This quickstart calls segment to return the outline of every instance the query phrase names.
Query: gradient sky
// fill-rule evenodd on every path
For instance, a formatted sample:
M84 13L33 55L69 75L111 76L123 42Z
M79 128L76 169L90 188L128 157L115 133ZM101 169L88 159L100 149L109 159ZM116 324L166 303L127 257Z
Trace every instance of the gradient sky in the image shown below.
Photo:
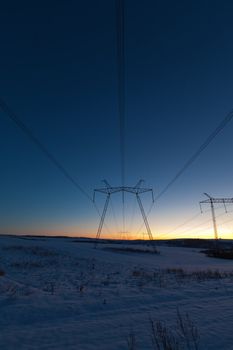
M119 124L117 114L115 4L114 0L88 1L10 1L1 3L0 22L1 53L0 58L0 95L91 196L94 188L102 187L101 180L105 178L114 186L120 185L120 157ZM140 178L146 179L145 186L153 187L155 195L162 190L193 153L233 107L233 2L229 0L161 1L148 0L142 1L125 0L126 18L125 22L126 52L126 183L132 187ZM1 233L13 233L91 235L95 234L98 224L98 216L91 202L70 183L9 119L4 113L0 111L0 142L1 154L0 209ZM200 200L204 199L203 191L217 197L233 197L233 185L232 138L233 124L229 124L199 158L156 204L149 218L154 237L200 237L212 234L210 216L208 212L173 232L177 226L198 213ZM110 233L105 229L104 234L119 238L122 227L120 197L114 196L107 218L107 223ZM126 211L126 229L135 237L142 223L137 208L134 213L135 199L127 196ZM230 237L232 231L231 214L221 215L225 211L218 209L219 223L229 220L228 224L219 227L220 237ZM150 204L150 197L146 195L142 199L146 209ZM101 210L104 197L100 194L96 200Z

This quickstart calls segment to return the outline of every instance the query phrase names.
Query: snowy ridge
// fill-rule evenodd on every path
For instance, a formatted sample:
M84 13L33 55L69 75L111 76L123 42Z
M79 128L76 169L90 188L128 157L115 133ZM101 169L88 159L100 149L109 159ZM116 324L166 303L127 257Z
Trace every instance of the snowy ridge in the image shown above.
M135 339L134 349L154 350L151 333L151 322L163 321L168 327L177 328L177 309L183 315L187 314L195 325L200 336L197 349L233 349L233 337L231 329L233 318L232 298L233 292L233 268L232 261L205 257L198 248L159 246L160 254L113 251L111 244L104 244L95 249L92 242L76 242L72 239L64 238L33 238L27 239L3 236L0 240L0 267L4 274L0 279L0 304L1 308L0 325L0 349L75 349L84 350L101 349L105 350L130 349L129 341ZM146 249L143 243L137 243L136 248ZM129 247L129 243L120 246ZM184 343L183 348L188 348ZM190 349L194 349L192 343Z

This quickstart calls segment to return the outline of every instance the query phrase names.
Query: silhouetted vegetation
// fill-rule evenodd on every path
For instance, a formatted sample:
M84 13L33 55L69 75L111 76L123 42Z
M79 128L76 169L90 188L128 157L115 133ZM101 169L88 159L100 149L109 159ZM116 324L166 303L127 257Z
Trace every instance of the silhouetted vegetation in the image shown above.
M160 254L160 253L155 246L154 248L151 244L151 247L143 248L124 247L113 247L105 248L103 249L108 250L114 252L118 252L140 253L158 254Z
M218 248L214 249L210 249L203 252L209 257L219 258L224 259L233 259L233 249L221 249Z
M150 320L151 326L151 334L152 338L153 348L157 350L178 350L183 349L192 350L198 350L198 346L200 341L200 338L198 330L196 326L188 314L181 314L177 308L177 314L176 327L171 327L166 324L166 322Z

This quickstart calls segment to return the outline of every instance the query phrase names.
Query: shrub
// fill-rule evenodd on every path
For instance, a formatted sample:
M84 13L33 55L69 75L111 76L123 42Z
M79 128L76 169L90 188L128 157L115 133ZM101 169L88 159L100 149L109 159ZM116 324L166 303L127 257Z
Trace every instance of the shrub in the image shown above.
M179 350L180 348L179 343L177 338L173 333L171 329L167 327L165 323L158 321L155 322L151 320L151 326L152 342L154 349L159 350Z
M130 332L129 337L128 335L127 340L128 350L136 350L136 338L134 333L132 332Z
M219 258L226 259L233 259L233 249L216 249L218 248L204 251L205 254L209 257Z
M151 254L160 254L160 251L154 246L149 247L151 248L141 248L123 247L115 247L103 248L106 250L113 251L111 252L134 253Z
M46 257L55 256L59 254L56 251L42 247L38 246L32 246L14 245L10 245L8 246L3 246L2 249L6 251L16 251L20 252L37 256L42 257Z
M182 349L193 350L198 350L198 346L200 339L199 333L197 328L194 323L190 318L188 314L182 315L177 308L177 317L176 321L177 327L172 328L166 325L166 323L161 321L156 321L150 320L151 326L151 336L152 340L153 348L157 350L178 350Z

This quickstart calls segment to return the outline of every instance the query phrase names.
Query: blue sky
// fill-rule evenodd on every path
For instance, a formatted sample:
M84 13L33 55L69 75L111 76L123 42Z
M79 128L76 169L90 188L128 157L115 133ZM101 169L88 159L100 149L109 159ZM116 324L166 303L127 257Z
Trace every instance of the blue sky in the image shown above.
M0 65L1 82L0 95L91 196L94 188L102 187L101 180L105 178L114 186L120 185L120 158L119 123L117 115L115 1L41 1L36 3L28 1L17 2L12 0L2 5L0 17L1 48ZM126 72L126 184L133 185L141 178L146 180L145 185L154 189L155 195L161 191L185 162L233 107L232 89L233 73L233 25L232 20L233 4L229 1L157 1L147 0L143 2L125 0ZM1 181L0 214L2 233L94 234L98 224L98 216L92 205L49 161L4 114L0 112ZM232 196L233 168L231 157L233 124L229 124L200 157L156 204L150 216L151 227L155 236L168 232L199 211L198 202L203 199L202 192L208 192L214 196ZM122 229L121 208L120 202L116 196L112 202L117 223L110 209L107 219L112 232L116 237ZM131 226L134 199L127 199L127 228L133 236L140 226L140 218L137 209ZM150 199L145 195L143 202L147 209L150 204ZM97 201L100 208L104 204L100 194Z

